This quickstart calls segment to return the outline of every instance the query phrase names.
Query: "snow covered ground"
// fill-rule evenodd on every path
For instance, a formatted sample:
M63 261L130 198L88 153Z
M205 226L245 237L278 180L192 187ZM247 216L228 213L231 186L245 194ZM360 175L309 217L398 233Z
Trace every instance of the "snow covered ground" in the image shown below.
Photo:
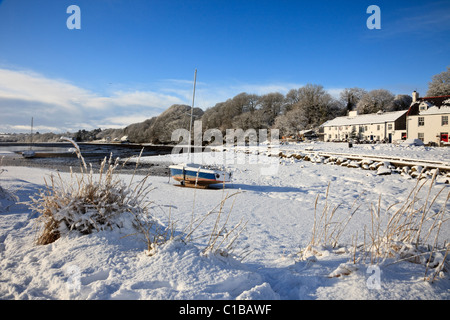
M250 160L230 166L233 171L233 182L224 189L206 190L176 187L175 182L167 177L151 177L149 181L154 189L148 194L152 201L152 213L164 226L174 221L176 233L188 230L192 218L202 217L219 204L228 195L236 194L224 203L222 221L230 213L227 223L229 230L242 220L247 223L229 255L202 253L216 223L216 216L211 216L196 229L189 243L173 240L157 247L151 256L146 254L146 244L133 235L130 229L99 232L83 236L72 234L45 246L35 245L36 233L35 219L27 205L20 203L45 186L44 178L55 172L47 169L3 166L0 181L0 299L272 299L294 300L303 299L450 299L450 280L448 269L433 282L423 280L427 269L424 264L388 259L373 266L368 259L354 264L354 243L361 244L371 231L373 219L369 209L380 207L380 218L385 222L394 211L388 207L405 201L418 180L401 174L377 175L375 171L364 170L291 159L277 159L276 171L261 172L260 157L256 161ZM358 207L335 248L321 247L313 254L302 256L298 253L310 243L315 215L317 220L326 204L330 207L338 206L333 221L341 221ZM450 158L450 148L400 147L389 145L357 145L350 152L362 152L446 161ZM445 207L447 218L449 205L445 201L450 189L447 184L437 183L431 190L431 197L443 189L433 205L432 211ZM349 152L347 144L317 144L293 146L298 149L314 147L318 151ZM438 242L441 246L450 239L450 222L446 221L441 227ZM142 159L142 161L171 161L170 155ZM429 189L427 183L419 197L425 202ZM125 183L131 179L131 175L121 175ZM69 173L61 173L62 179L70 179ZM237 157L236 153L228 151L229 157ZM431 246L435 239L430 237Z

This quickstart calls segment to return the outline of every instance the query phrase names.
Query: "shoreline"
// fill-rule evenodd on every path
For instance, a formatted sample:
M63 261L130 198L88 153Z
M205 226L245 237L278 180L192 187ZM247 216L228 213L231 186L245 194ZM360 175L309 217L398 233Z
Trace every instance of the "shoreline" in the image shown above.
M50 158L41 158L29 159L23 158L19 155L9 155L1 156L0 154L0 167L26 167L33 168L50 169L62 172L70 172L72 167L72 171L77 172L81 166L81 161L77 158ZM154 162L148 160L144 163L140 163L136 170L136 162L131 162L125 163L125 160L120 160L120 163L117 169L117 173L132 174L135 172L138 175L146 175L168 177L169 175L169 165L172 163L156 161ZM85 158L87 166L92 165L94 172L98 172L102 159L93 159Z
M169 176L169 170L168 166L172 163L158 161L152 162L140 163L136 170L136 163L131 161L126 164L126 160L138 156L142 151L141 155L145 157L163 155L171 152L172 147L168 146L147 145L125 144L109 144L87 143L80 143L78 145L85 160L88 165L92 165L93 170L98 172L101 162L106 158L120 159L120 164L116 171L126 174L133 174L159 176ZM51 169L62 172L70 172L70 167L75 172L79 171L81 162L74 153L67 156L57 156L39 157L28 159L21 156L18 152L26 147L31 146L38 152L64 152L73 145L67 142L49 143L37 143L33 144L25 143L6 143L2 142L0 145L0 165L5 167L9 166L37 168Z

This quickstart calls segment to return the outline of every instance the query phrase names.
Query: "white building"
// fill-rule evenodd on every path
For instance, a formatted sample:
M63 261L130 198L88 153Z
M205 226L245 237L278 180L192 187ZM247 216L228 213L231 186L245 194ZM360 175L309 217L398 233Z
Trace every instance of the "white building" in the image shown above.
M406 116L407 110L401 110L403 111L389 112L379 112L375 114L368 114L358 115L357 111L350 112L348 116L338 117L323 124L324 130L324 141L345 141L349 139L355 139L373 141L382 141L391 142L402 139L406 139Z
M440 144L449 142L450 124L449 126L450 108L450 96L429 97L419 98L417 93L413 97L413 101L407 113L407 136L411 139L421 139L425 144L434 143Z

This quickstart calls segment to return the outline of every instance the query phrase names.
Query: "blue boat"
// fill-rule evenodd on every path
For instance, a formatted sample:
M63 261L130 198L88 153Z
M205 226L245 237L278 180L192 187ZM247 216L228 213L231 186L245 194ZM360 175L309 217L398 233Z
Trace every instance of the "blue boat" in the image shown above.
M180 182L184 186L194 187L201 188L206 188L212 184L222 184L226 183L231 182L231 173L223 171L212 169L206 168L201 165L195 164L191 164L187 165L183 164L169 166L171 177L175 180Z
M220 170L213 169L197 164L189 163L191 164L177 164L169 166L170 172L173 179L180 182L184 186L200 188L206 188L212 184L223 184L231 181L231 173ZM188 156L191 154L191 138L193 114L194 106L197 69L195 71L194 78L193 97L192 102L190 120L189 137Z

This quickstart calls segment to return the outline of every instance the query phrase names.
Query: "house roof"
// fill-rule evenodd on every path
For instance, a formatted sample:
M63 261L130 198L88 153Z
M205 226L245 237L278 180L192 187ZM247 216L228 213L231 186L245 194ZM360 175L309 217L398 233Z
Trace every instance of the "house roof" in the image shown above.
M427 97L419 98L418 101L426 101L437 107L441 107L443 105L450 105L450 95L447 95L443 96Z
M352 117L347 116L341 117L336 118L327 122L322 125L325 126L341 126L354 125L369 124L373 124L389 122L394 122L405 114L408 110L403 110L401 111L376 113L374 114L365 114L359 115Z
M442 114L446 114L450 113L450 95L445 95L447 96L429 97L419 98L417 101L412 103L408 111L408 115L419 115ZM420 111L420 104L427 104L427 110Z
M450 114L450 105L448 106L442 105L444 106L439 107L435 106L430 107L426 110L422 111L419 111L419 114L422 115L441 114Z

